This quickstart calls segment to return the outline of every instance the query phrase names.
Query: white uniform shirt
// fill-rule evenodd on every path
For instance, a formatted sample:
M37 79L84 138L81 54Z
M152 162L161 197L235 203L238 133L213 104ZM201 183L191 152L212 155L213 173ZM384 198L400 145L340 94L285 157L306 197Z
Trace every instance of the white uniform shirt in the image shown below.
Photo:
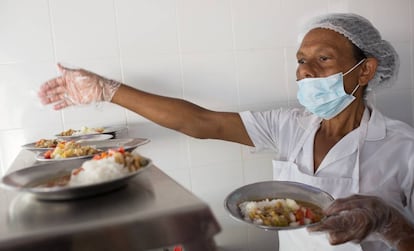
M366 136L359 158L360 163L359 190L361 194L371 194L378 195L383 199L401 208L407 205L408 212L413 212L414 206L414 129L405 123L387 118L374 108L370 107L371 115L367 108L364 115L369 117ZM307 138L295 161L300 171L309 175L324 177L351 177L353 168L357 159L359 137L358 128L349 133L336 144L328 153L315 173L313 166L313 150L314 136L320 124L321 119L303 109L292 108L294 109L281 109L262 112L241 112L240 115L248 133L255 146L256 150L271 149L277 151L281 160L286 160L307 128L313 130L311 136ZM380 242L363 244L363 250L390 250Z

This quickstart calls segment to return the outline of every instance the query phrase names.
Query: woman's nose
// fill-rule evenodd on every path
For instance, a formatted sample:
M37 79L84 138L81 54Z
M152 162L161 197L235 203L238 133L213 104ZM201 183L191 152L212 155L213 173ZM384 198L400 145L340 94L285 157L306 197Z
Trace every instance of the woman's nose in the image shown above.
M316 77L316 74L314 70L308 65L299 65L297 68L296 74L297 76L297 80L300 80L306 78L312 78Z

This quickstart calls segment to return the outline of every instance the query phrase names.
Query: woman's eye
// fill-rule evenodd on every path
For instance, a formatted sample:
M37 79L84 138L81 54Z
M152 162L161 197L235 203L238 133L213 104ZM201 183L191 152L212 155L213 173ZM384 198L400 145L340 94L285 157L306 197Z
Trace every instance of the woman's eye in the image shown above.
M305 60L303 59L298 59L297 62L299 64L304 64L305 62Z
M320 61L324 61L328 60L328 57L324 56L321 56L320 59Z

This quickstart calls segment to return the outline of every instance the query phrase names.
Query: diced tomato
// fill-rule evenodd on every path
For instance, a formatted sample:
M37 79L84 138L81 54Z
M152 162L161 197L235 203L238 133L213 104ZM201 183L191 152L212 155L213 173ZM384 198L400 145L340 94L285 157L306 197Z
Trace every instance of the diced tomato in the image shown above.
M110 149L105 152L99 153L101 154L96 154L93 158L94 160L98 160L110 157L114 155L114 153L118 152L123 154L125 153L125 149L122 147L119 148L115 150L116 149Z
M51 155L53 151L51 150L49 150L44 153L44 158L47 159L51 159Z
M93 158L93 160L97 160L101 159L101 155L99 154L95 154Z
M301 208L297 210L296 209L295 216L297 221L298 221L304 218L304 213Z
M314 220L315 216L313 212L308 208L306 208L305 217L309 219Z
M93 159L95 160L99 160L104 158L108 155L106 154L108 153L104 152L99 154L94 155Z
M302 209L303 208L299 208L299 209L295 211L295 213L296 221L299 222L300 225L304 225L304 217L305 219L304 213Z

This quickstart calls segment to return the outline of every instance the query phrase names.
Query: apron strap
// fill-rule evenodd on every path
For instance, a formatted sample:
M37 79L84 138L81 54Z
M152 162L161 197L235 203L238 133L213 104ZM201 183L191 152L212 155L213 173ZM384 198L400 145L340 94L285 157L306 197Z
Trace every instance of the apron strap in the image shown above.
M360 157L361 153L366 137L368 129L369 117L369 110L366 106L363 116L361 120L359 131L359 142L357 152L356 163L354 167L353 174L353 178L358 180L354 183L355 188L354 186L355 191L361 192L360 191L359 187L360 188L359 184L360 178Z

